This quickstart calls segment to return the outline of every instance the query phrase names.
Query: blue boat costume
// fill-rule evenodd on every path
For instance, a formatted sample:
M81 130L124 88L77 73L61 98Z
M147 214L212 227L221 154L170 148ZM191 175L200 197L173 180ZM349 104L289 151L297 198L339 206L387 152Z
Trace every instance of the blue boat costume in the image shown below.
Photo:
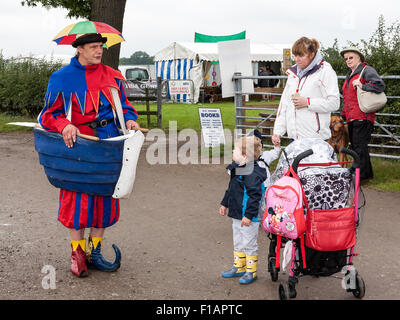
M115 116L115 107L110 87L118 90L125 121L131 120L136 121L139 115L127 99L122 85L125 80L121 73L103 64L82 65L75 56L68 65L53 73L50 78L45 98L45 105L38 118L40 124L46 131L61 133L67 124L72 124L76 126L81 134L97 136L101 139L119 136L118 120ZM106 228L115 224L119 219L120 208L118 199L107 196L92 195L60 189L58 219L65 227L77 230L88 228ZM96 267L96 261L99 261L98 270L113 271L116 265L104 260L100 253L102 238L98 239L89 239L90 252L89 265ZM81 241L72 243L73 252L77 250L85 251L85 243L83 238ZM73 270L71 263L71 271L81 277L81 269ZM115 245L116 254L119 268L120 252ZM74 260L74 253L71 259Z

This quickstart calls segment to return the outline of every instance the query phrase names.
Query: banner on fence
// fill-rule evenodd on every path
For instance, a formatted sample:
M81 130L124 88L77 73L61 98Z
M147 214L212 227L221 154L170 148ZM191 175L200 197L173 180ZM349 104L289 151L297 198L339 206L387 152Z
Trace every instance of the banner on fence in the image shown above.
M215 108L211 109L207 108L198 108L199 113L200 123L201 124L203 140L204 140L205 147L212 147L217 146L221 144L225 144L225 139L222 120L221 114L219 108Z
M171 95L178 94L192 94L193 90L193 84L191 81L185 80L170 80L169 83L169 87L170 93Z

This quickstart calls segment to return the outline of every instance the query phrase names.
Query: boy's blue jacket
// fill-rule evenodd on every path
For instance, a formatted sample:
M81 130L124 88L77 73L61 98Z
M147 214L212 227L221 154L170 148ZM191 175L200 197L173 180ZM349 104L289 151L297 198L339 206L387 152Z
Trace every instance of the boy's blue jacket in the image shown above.
M234 162L226 168L231 171L229 185L221 202L221 204L229 209L228 216L232 218L242 220L243 216L255 222L259 221L258 218L258 212L261 199L265 192L264 182L267 177L266 170L258 165L256 161L252 162L254 166L252 171L250 162L245 166L239 166ZM247 170L248 167L251 170Z

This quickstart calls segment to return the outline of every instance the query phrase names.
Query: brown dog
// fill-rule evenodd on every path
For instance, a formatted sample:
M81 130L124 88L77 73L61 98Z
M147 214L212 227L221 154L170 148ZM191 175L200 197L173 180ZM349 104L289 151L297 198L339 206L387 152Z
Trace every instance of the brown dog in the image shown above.
M348 148L349 142L349 137L347 125L341 117L337 115L332 115L330 123L331 134L331 138L327 141L333 148L335 152L339 154L339 162L348 161L346 154L338 152L342 146L343 147ZM346 166L345 164L341 166Z

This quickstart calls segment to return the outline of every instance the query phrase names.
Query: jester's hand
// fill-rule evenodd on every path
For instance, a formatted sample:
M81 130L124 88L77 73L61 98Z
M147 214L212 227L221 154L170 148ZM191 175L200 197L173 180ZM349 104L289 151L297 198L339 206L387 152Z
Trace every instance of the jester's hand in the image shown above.
M126 122L126 126L127 130L138 130L140 129L140 125L135 121L133 120L129 120L127 121Z
M61 133L63 137L65 143L68 148L72 148L74 143L76 142L76 137L78 133L80 133L77 127L72 124L69 124L65 126Z

